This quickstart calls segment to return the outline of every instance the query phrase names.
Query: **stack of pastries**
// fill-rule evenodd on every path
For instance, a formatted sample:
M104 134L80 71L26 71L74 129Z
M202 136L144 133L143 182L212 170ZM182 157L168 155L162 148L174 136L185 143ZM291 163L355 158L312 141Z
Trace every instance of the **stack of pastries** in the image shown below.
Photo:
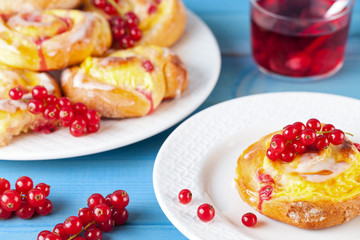
M24 94L22 102L9 99L9 90L16 87L28 92L36 85L41 85L47 88L48 92L58 97L62 96L61 92L73 102L83 102L90 108L96 110L102 117L115 118L140 117L151 113L165 99L177 97L188 87L187 70L179 57L167 48L179 40L185 29L186 21L186 10L181 0L106 0L100 1L58 0L0 0L0 146L7 145L13 136L32 130L42 122L47 121L40 115L32 115L26 109L25 101L29 94ZM124 25L124 34L131 45L115 44L120 33L114 32L113 22ZM48 71L61 71L61 80L55 81ZM127 21L127 16L134 17Z

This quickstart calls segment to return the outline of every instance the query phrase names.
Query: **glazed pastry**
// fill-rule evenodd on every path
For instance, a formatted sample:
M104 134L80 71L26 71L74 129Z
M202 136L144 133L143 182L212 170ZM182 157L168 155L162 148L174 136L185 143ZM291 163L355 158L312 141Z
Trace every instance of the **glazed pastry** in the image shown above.
M42 114L35 115L30 113L27 109L27 105L25 101L21 100L16 101L9 98L9 89L16 87L20 87L25 92L23 99L31 98L31 89L37 85L42 85L47 88L48 92L58 97L60 96L60 89L55 80L47 73L37 73L26 70L17 70L2 66L0 66L0 146L4 146L8 144L13 137L30 130L34 130L47 123L47 121L43 118Z
M172 98L180 95L188 87L188 81L187 72L183 64L178 56L172 53L169 49L152 46L146 47L140 46L132 49L117 51L104 58L88 58L78 67L73 67L64 71L61 78L61 83L64 94L73 102L81 101L86 104L89 108L97 110L103 117L114 118L137 117L146 115L152 112L160 103L165 98Z
M83 0L0 0L0 14L6 15L16 13L21 11L24 12L29 12L38 10L51 9L71 9L76 7L80 5L82 1Z
M112 43L111 34L108 23L104 18L95 13L91 13L74 10L46 10L41 12L21 13L12 16L5 20L0 18L0 63L16 68L40 71L55 70L62 69L68 66L82 62L87 56L99 56L105 53Z
M142 31L142 37L140 41L136 42L136 45L154 45L166 47L173 45L182 35L186 26L186 9L181 0L123 0L119 1L116 1L118 5L117 9L121 12L121 16L125 16L126 13L131 12L136 14L140 21L139 29ZM107 14L105 10L94 6L93 0L86 0L86 7L87 9L101 14L109 20L114 16L119 15L119 14L114 8L111 14Z
M272 137L280 131L264 137L246 149L238 159L236 171L236 181L239 194L244 201L261 213L269 217L301 228L312 229L320 229L344 223L354 218L360 214L360 180L359 176L360 166L360 154L354 144L346 138L342 144L336 145L331 144L326 148L317 150L311 146L307 146L306 151L300 154L296 154L293 160L289 162L278 160L270 160L267 153Z

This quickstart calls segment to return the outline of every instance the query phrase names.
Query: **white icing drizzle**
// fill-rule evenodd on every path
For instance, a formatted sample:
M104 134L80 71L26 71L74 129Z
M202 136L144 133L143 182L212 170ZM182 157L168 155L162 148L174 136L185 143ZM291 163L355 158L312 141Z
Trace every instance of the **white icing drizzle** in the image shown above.
M106 91L110 91L114 89L115 89L115 87L111 85L107 84L105 84L93 81L89 82L84 82L85 75L84 75L83 71L80 70L74 77L73 83L73 87L78 88L86 89L90 90L97 89Z
M55 88L52 82L50 77L45 73L40 73L36 75L39 77L40 81L40 85L44 86L48 91L49 93L53 93L55 89Z
M24 19L25 16L28 15L29 19L32 15L35 19L36 16L40 16L41 14L37 12L32 12L34 13L28 13L18 14L12 17L7 21L7 25L11 27L9 28L13 28L19 25L21 26L30 27L35 26L33 27L42 26L51 26L52 23L50 22L43 22L29 21Z
M26 103L22 101L13 100L9 99L0 99L0 111L4 111L12 113L14 113L18 110L17 109L25 110L27 107Z

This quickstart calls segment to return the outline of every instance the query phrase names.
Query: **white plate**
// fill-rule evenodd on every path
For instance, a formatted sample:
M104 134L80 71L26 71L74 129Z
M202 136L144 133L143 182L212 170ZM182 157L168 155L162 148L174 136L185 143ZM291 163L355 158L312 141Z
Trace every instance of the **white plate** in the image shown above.
M268 218L258 213L241 200L235 187L234 179L237 160L244 149L264 135L279 129L287 124L299 121L305 122L314 116L323 122L333 123L336 127L355 134L354 141L360 141L360 130L359 126L360 118L360 101L353 99L329 94L291 92L293 93L275 93L249 96L228 101L209 108L195 115L183 123L170 135L161 148L155 162L153 177L155 193L160 206L171 222L186 236L191 239L237 239L318 240L359 239L359 229L360 221L359 217L345 224L327 229L314 231L300 229ZM197 207L203 203L210 203L215 207L216 213L214 220L209 223L202 223L196 216ZM241 224L241 216L247 212L254 212L258 217L258 224L253 228L248 228ZM188 205L183 205L178 202L177 195L182 188L189 188L193 194L193 201Z
M179 42L172 48L182 59L187 67L190 81L189 88L180 98L172 100L164 101L153 113L146 117L122 120L112 120L102 121L100 132L79 138L74 138L68 133L68 129L64 129L48 135L36 133L28 134L24 134L14 139L9 145L0 149L0 159L7 160L35 160L52 159L72 157L91 154L113 149L134 143L152 136L163 131L177 123L183 119L191 113L204 102L214 88L219 76L221 64L221 59L219 47L214 36L211 31L202 20L192 13L188 11L188 22L186 32Z

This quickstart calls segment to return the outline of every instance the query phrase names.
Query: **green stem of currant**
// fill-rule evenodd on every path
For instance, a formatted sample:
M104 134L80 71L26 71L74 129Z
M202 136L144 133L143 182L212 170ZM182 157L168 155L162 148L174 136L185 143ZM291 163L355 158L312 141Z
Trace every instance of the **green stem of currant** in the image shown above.
M78 236L83 232L87 230L91 225L95 223L95 221L93 221L88 224L82 229L81 230L79 233L74 235L69 238L68 239L68 240L72 240Z
M325 133L331 133L331 131L316 131L317 134L325 134L323 133L327 134ZM344 134L349 135L353 137L354 135L352 133L344 132Z
M108 0L109 3L115 8L117 12L121 15L121 9L117 3L116 4L115 0Z

